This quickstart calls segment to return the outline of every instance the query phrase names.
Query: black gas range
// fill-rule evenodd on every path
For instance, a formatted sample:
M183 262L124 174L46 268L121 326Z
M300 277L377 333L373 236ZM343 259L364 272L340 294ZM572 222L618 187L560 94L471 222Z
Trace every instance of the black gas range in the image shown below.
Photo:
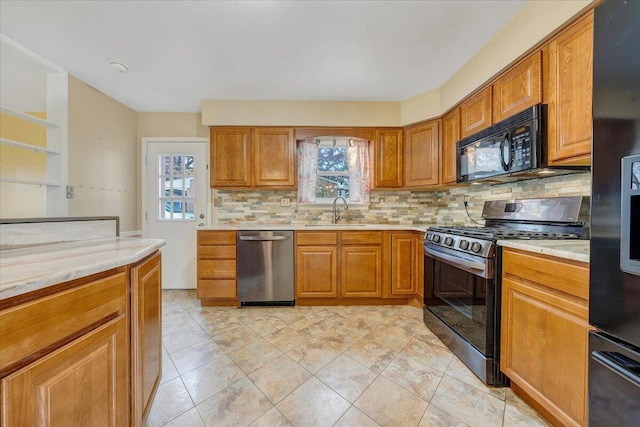
M486 384L497 386L508 385L508 379L499 370L501 248L497 244L497 240L516 239L588 239L588 224L589 198L581 196L537 199L488 201L484 204L482 216L485 225L476 227L455 227L437 226L428 228L425 238L425 301L424 320L427 325Z

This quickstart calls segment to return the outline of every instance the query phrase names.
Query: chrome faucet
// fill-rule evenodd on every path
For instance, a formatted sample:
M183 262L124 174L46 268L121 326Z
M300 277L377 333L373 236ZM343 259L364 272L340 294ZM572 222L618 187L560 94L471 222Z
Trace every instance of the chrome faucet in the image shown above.
M342 217L341 216L338 209L336 204L339 199L343 199L342 200L344 204L344 211L348 210L348 204L345 198L340 196L334 199L333 204L333 211L332 224L337 224L338 220Z

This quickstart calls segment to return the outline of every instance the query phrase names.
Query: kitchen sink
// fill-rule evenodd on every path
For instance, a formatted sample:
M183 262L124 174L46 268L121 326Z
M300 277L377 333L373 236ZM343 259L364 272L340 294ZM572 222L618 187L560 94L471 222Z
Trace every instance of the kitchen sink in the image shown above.
M369 225L365 224L305 224L305 227L358 227L358 228L362 227L366 227Z

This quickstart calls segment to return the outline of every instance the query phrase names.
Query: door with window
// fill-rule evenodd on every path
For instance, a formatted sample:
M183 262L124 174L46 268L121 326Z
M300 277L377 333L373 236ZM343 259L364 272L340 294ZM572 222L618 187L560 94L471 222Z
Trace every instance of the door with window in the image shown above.
M143 138L143 148L146 152L143 157L144 174L143 183L143 237L164 239L167 243L161 250L163 254L162 273L162 289L195 289L197 284L196 269L196 227L206 225L208 216L207 209L207 148L208 142L206 138L182 139L165 139Z

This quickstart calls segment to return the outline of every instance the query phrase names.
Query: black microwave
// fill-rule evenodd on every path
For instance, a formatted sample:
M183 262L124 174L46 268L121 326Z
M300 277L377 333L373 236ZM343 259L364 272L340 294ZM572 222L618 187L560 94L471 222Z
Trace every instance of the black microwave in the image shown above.
M538 104L530 108L462 140L457 143L457 183L466 183L483 180L502 182L575 172L587 169L583 167L573 168L549 168L547 164L546 149L546 105Z

